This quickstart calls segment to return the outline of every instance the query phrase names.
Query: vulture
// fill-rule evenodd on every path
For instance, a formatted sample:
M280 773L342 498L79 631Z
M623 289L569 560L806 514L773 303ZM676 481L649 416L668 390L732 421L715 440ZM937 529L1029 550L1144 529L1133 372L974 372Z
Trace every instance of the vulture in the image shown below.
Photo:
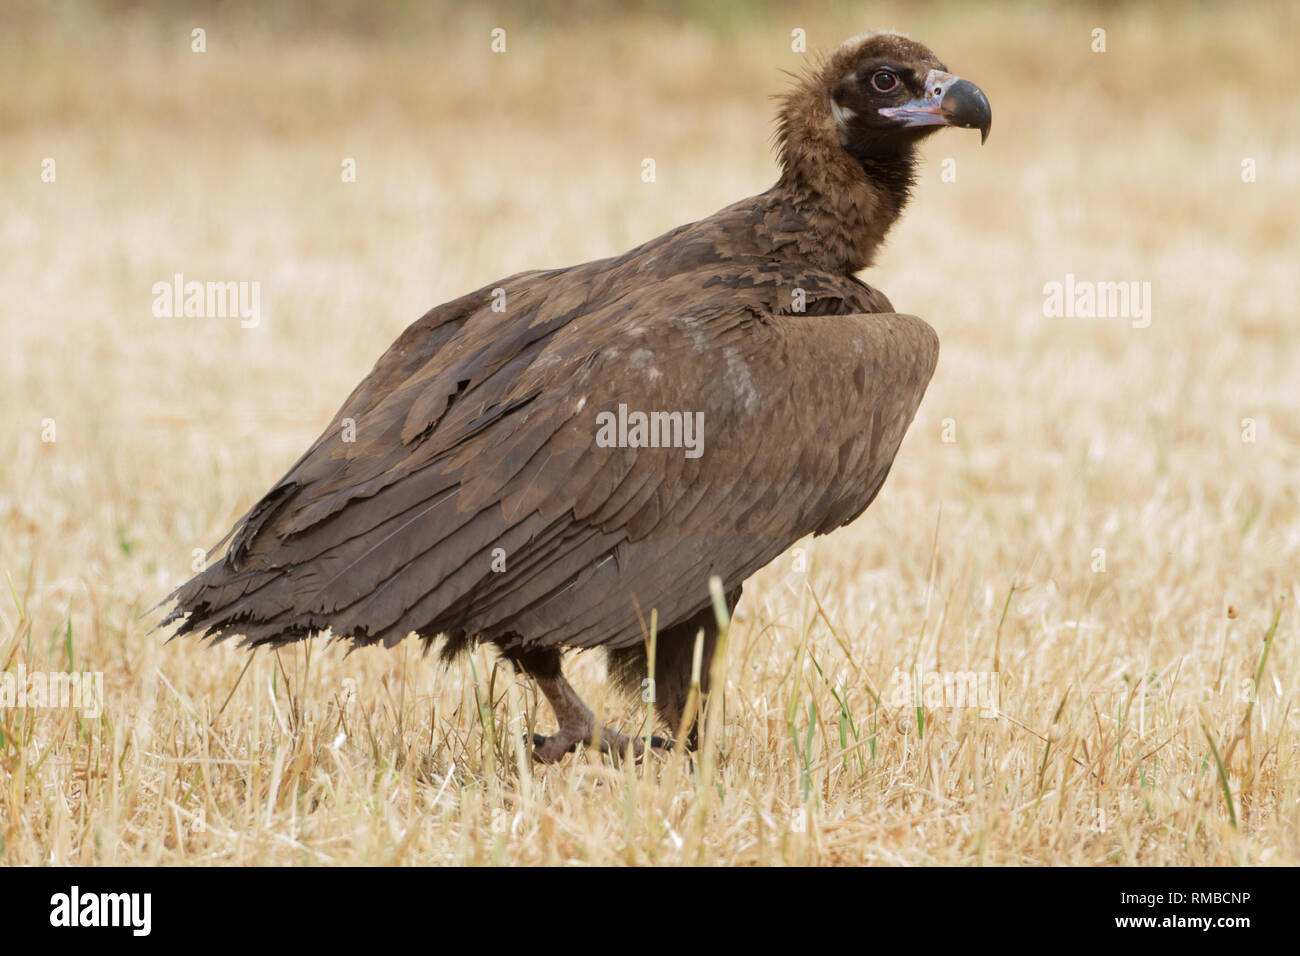
M856 519L876 497L937 364L938 336L924 320L896 312L885 294L859 280L908 200L919 142L944 125L990 131L991 108L979 87L951 73L928 48L898 33L855 36L825 56L782 97L775 135L781 174L773 187L616 256L565 268L518 273L430 310L402 333L345 401L325 431L217 545L210 565L164 599L176 633L276 647L323 632L361 647L419 636L426 650L438 640L443 660L485 642L544 693L559 723L555 734L530 738L534 758L552 763L581 744L641 757L645 742L602 725L561 673L562 651L603 647L615 682L634 689L652 676L655 708L670 736L650 738L652 748L670 748L683 720L701 630L703 693L718 632L707 582L717 575L733 608L745 580L804 536L825 534ZM647 674L647 629L652 609L658 613L653 676ZM699 723L692 719L684 744L697 746Z

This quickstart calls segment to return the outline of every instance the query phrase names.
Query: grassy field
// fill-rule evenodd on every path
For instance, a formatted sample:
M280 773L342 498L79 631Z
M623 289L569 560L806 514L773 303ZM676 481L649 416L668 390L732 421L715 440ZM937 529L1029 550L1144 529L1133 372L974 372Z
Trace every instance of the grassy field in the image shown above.
M240 4L158 19L129 5L6 5L0 16L0 323L5 347L0 384L0 673L102 672L103 708L0 706L0 863L17 864L585 863L590 864L1300 864L1300 335L1296 320L1300 144L1294 4L1220 12L1199 4L1064 11L1041 5L722 6L701 20L647 11L562 17L398 7L260 16ZM779 559L750 582L732 627L721 746L705 758L619 766L588 752L546 769L527 764L520 732L552 720L545 703L484 651L445 671L414 644L350 654L320 639L276 654L164 641L143 616L310 442L392 339L430 306L524 268L564 265L614 253L771 185L771 99L808 58L791 50L791 30L805 29L810 52L877 26L904 29L988 93L995 119L988 145L957 131L930 139L914 202L867 281L937 328L944 345L937 373L880 499L857 523ZM153 285L186 279L260 282L261 320L155 317ZM1046 317L1044 286L1067 279L1150 283L1150 319ZM641 727L647 708L605 687L601 658L572 658L569 678L606 722ZM997 691L997 717L940 689L967 674ZM506 28L506 53L489 51L496 26ZM193 28L205 29L206 53L191 52Z

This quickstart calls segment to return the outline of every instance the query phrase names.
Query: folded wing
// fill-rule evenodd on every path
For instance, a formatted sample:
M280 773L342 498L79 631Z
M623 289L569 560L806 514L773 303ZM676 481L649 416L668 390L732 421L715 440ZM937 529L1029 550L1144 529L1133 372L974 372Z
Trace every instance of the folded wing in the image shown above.
M734 587L806 534L827 532L858 516L878 493L935 366L938 348L935 332L918 318L891 313L773 315L716 289L703 298L697 285L675 305L671 289L650 287L592 310L594 291L582 274L564 276L563 295L541 293L554 274L533 272L504 281L507 313L493 313L486 290L441 306L407 330L340 410L330 428L233 530L224 556L173 594L178 631L275 645L326 630L359 643L395 643L414 631L427 639L443 634L566 646L627 646L641 639L640 618L655 607L662 622L680 620L705 606L710 575ZM620 405L631 412L702 415L702 446L695 458L683 447L620 447L602 442L602 413L618 417Z

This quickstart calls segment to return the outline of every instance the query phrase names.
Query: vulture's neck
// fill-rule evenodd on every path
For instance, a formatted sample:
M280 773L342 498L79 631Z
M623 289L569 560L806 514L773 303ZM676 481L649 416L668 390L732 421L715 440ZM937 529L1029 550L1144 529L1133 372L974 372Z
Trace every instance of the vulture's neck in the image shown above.
M840 135L821 85L802 84L784 98L776 135L782 171L779 181L761 198L769 208L765 219L782 239L792 239L800 256L831 272L852 274L872 264L877 249L905 206L913 179L913 153L909 151L860 159L851 156L840 143Z

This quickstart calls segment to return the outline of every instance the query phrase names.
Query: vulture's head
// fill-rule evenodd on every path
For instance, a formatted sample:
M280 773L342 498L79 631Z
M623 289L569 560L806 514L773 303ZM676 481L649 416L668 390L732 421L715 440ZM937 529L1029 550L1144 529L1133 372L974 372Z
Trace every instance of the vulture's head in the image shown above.
M898 33L882 32L857 36L840 45L787 96L779 134L787 154L828 138L869 170L910 158L918 141L945 126L978 129L984 142L991 126L991 110L986 96L974 83L950 73L944 63L925 46Z
M991 125L991 110L985 94L971 82L949 73L945 65L925 46L895 33L879 33L849 40L830 56L819 75L842 144L849 154L860 160L912 147L919 140L944 126L978 129L984 142Z
M915 148L921 140L945 126L979 129L984 142L991 126L991 110L986 96L974 83L952 74L930 49L896 32L863 34L846 41L805 74L787 95L778 120L777 138L785 187L814 196L809 203L845 217L844 229L852 235L851 247L839 258L850 272L870 263L873 252L906 203L914 176Z

